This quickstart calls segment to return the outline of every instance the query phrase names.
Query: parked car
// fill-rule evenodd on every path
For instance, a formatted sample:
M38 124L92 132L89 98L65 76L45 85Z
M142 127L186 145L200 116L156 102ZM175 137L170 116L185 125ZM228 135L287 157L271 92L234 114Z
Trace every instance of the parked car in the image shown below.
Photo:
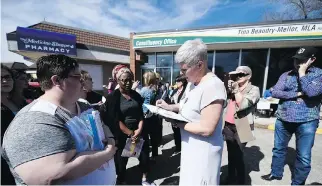
M44 93L41 88L39 83L37 82L29 82L29 86L24 92L25 98L26 98L28 103L30 103L34 100L39 98L40 96L44 94Z

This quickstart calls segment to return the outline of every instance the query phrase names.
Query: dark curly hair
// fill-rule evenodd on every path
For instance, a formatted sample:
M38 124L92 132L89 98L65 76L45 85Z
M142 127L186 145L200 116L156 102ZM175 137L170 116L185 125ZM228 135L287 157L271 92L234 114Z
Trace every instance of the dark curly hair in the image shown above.
M42 90L46 90L51 89L53 85L51 79L52 76L57 75L60 79L64 79L68 77L69 73L73 71L77 68L79 67L79 65L76 60L70 57L63 55L59 54L59 55L54 54L54 55L43 56L38 59L37 62L37 77L39 81Z

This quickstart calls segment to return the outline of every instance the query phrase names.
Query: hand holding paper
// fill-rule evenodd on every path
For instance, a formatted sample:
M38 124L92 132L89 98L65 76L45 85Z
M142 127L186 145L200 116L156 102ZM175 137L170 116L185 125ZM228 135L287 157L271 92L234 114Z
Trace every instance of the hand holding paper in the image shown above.
M169 111L159 107L147 104L144 104L152 113L160 115L166 118L167 121L175 120L173 122L183 121L186 122L190 122L180 114L178 114L174 112ZM164 103L159 103L162 104Z
M162 108L166 110L171 111L171 108L169 106L164 100L161 99L156 101L156 106Z

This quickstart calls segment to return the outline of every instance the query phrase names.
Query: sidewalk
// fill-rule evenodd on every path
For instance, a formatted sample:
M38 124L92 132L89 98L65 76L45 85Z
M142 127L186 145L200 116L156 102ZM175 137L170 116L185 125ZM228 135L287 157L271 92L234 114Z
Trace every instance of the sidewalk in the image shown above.
M275 123L276 119L275 117L267 118L263 118L257 117L259 118L255 118L255 127L257 128L261 128L265 129L274 130L275 128ZM316 134L322 134L322 120L320 120L319 126L317 130Z

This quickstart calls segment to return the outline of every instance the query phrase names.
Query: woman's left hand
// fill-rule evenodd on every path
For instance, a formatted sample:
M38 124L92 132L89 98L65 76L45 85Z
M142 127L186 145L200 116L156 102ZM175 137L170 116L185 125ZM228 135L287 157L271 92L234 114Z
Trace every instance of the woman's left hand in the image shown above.
M141 133L141 132L138 128L136 131L135 129L133 136L131 137L132 141L136 141L139 137Z
M132 90L134 90L139 86L140 82L140 80L139 82L138 80L134 82L132 86Z

